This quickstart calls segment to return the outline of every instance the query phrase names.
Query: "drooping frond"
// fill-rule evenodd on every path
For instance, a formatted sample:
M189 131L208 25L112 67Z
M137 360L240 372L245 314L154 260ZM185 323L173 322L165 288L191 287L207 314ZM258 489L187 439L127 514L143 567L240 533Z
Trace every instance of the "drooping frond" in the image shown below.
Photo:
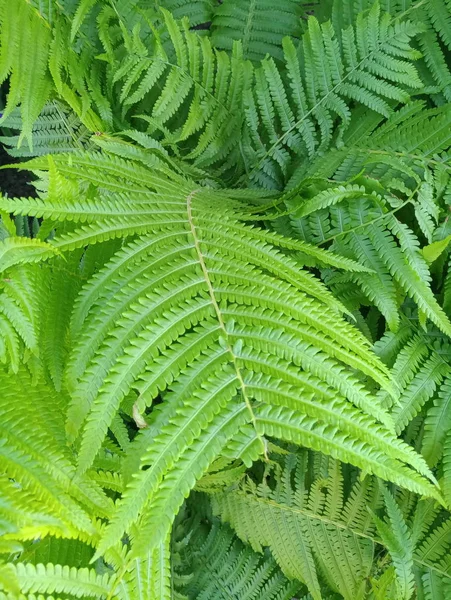
M39 12L25 0L18 0L14 2L2 0L0 6L0 80L1 84L10 76L10 90L0 123L1 125L20 103L22 123L22 131L18 142L26 138L32 150L32 127L49 97L51 89L51 81L48 69L48 55L51 37L51 31L44 19L40 16Z

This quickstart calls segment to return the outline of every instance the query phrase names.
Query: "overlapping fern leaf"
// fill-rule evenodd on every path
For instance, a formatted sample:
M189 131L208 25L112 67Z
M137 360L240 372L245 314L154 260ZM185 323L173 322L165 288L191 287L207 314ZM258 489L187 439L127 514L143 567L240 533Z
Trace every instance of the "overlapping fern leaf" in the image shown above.
M418 322L418 315L407 310L397 333L386 333L375 345L376 353L391 367L401 389L399 400L393 404L387 399L392 406L391 411L398 432L405 431L406 440L415 441L415 446L421 453L431 467L438 470L445 495L449 503L450 478L449 465L449 432L450 370L451 358L449 346L449 339L434 328L422 329Z
M257 487L250 479L237 489L224 491L212 496L213 509L236 530L240 538L248 542L257 550L268 547L286 575L303 582L315 600L322 598L322 587L324 578L329 587L345 599L362 598L375 558L374 527L368 508L376 509L380 504L380 494L371 477L352 486L348 498L344 498L344 481L340 465L332 462L306 490L304 480L308 465L308 454L292 455L286 458L282 473L273 472L275 486L268 475ZM292 480L297 483L292 489Z
M226 489L211 496L213 511L232 526L242 540L249 543L256 550L269 549L285 574L304 583L308 588L312 598L323 599L324 589L330 590L345 598L372 598L370 590L382 592L375 598L411 598L414 579L421 582L426 598L445 598L446 596L428 595L428 588L450 590L451 574L449 567L450 524L446 513L429 501L418 501L409 493L394 500L392 493L377 484L376 479L369 477L356 481L351 471L334 461L307 452L275 456L275 464L254 482L250 477L239 487ZM391 557L394 567L386 563L386 554L381 555L381 546Z
M42 382L34 382L26 368L22 367L13 380L3 368L0 374L2 394L0 402L2 415L0 460L2 476L2 527L6 528L1 542L7 544L9 539L20 542L48 535L82 538L96 535L95 517L106 517L112 507L112 502L97 485L86 476L77 475L72 456L64 441L64 415L68 398L54 392L51 387ZM32 429L33 437L27 434Z
M31 135L33 123L38 117L50 94L52 82L48 70L48 55L51 37L51 33L40 13L27 2L20 0L14 3L2 1L0 5L0 82L3 83L9 76L11 89L0 122L4 121L20 103L22 126L22 130L19 142L26 137L31 147Z
M42 301L46 294L45 280L40 278L39 270L33 265L18 265L23 252L30 253L36 250L40 252L41 248L38 241L33 247L33 241L14 236L19 232L19 222L15 222L5 213L0 221L0 253L2 257L0 285L0 361L14 372L18 371L21 363L35 360L39 354L39 348L41 329L41 316ZM13 259L15 253L18 260Z
M49 190L58 185L67 192L59 197L0 201L3 210L43 217L55 224L56 234L48 245L61 253L119 237L126 243L84 287L76 299L69 336L73 342L64 379L71 395L66 427L70 442L76 442L79 474L91 468L109 430L121 429L121 408L145 428L128 449L138 474L129 482L99 546L99 554L118 543L126 530L132 535L135 556L162 543L185 496L227 445L232 442L232 452L247 463L266 452L266 436L278 437L322 451L419 492L436 496L425 461L391 433L391 419L370 391L344 367L352 367L390 391L387 374L357 330L338 317L343 308L319 281L299 267L296 251L337 264L334 254L297 242L240 223L239 195L200 187L184 179L103 154L71 155L31 161L29 168L49 171ZM363 268L355 261L344 261L341 266L359 271ZM164 402L147 415L146 411L161 396ZM58 221L74 222L58 232ZM131 412L129 396L136 398Z
M7 148L10 155L15 158L25 158L59 152L68 152L89 147L90 134L75 115L56 103L50 103L44 107L39 116L34 122L30 135L32 150L26 145L19 146L20 136L17 132L22 130L22 120L17 109L4 121L5 135L0 137L0 142Z
M203 524L197 515L192 520L189 529L179 524L174 533L176 540L174 546L176 561L175 584L186 599L206 600L210 598L221 600L249 600L253 598L263 597L272 600L289 600L302 588L299 582L289 580L280 572L275 561L270 555L253 552L251 548L242 544L229 528L213 520L210 526Z
M183 21L180 27L170 12L163 11L165 30L170 35L166 45L156 31L150 48L145 48L141 40L135 41L131 52L116 68L114 83L120 88L120 101L123 105L124 118L130 119L130 109L135 117L132 123L139 124L139 118L146 123L146 135L179 152L178 148L190 147L189 153L183 152L187 159L193 160L200 167L216 164L227 159L230 167L240 161L240 145L234 142L240 134L242 123L242 93L251 84L252 68L249 62L244 59L241 45L237 42L230 58L225 52L215 52L208 38L202 38L189 30L188 20Z
M374 304L385 318L390 329L396 331L399 327L402 304L407 295L415 301L425 318L429 319L445 333L449 335L451 327L448 317L440 306L430 286L432 280L427 260L420 250L420 241L411 228L397 215L406 205L413 206L418 221L425 229L424 233L432 236L436 228L440 210L433 185L424 180L411 169L407 172L411 185L411 189L400 179L394 179L393 170L390 166L386 186L384 176L372 172L370 177L355 177L353 183L336 184L321 178L306 179L295 192L287 194L285 203L287 214L274 221L276 229L315 244L328 248L336 253L360 262L372 271L365 273L339 273L331 269L324 272L324 278L351 311L363 305ZM396 166L396 173L402 168L402 164ZM382 155L374 160L382 160Z
M50 49L44 75L51 81L52 93L65 103L91 132L139 129L148 144L161 145L174 156L182 156L199 167L226 175L227 181L241 180L271 188L281 188L302 163L338 143L350 122L355 105L363 105L386 117L396 104L408 102L411 94L423 86L413 62L421 55L412 45L412 40L422 28L409 20L393 19L376 5L367 13L361 13L354 24L341 31L328 22L320 23L312 16L300 41L277 34L272 53L267 38L264 46L255 38L256 50L251 50L249 44L260 28L280 27L282 14L293 27L281 26L285 35L298 28L297 7L288 3L287 8L277 7L277 19L259 2L236 4L225 2L216 8L210 35L201 36L190 30L188 20L176 21L163 2L160 13L134 2L119 6L90 2L81 4L75 15L66 7L55 6L53 18L38 16L48 34ZM246 55L280 54L283 48L283 58L280 68L273 58L265 58L253 67ZM213 45L228 46L235 37L230 53L216 51ZM234 14L244 9L249 18L236 20ZM235 29L236 22L244 23L245 33ZM29 118L26 131L31 140L31 123ZM229 33L222 35L222 22ZM261 13L263 24L257 24Z

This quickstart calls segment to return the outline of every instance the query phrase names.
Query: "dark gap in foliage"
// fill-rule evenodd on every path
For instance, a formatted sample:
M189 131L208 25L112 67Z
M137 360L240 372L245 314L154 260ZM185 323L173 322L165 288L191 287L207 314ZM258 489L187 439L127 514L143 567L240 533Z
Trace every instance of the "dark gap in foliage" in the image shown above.
M13 169L6 169L1 171L0 180L0 190L3 195L7 195L10 197L21 197L36 196L36 192L34 188L31 184L31 174L26 171L20 171ZM0 144L0 166L6 165L6 164L19 163L19 159L11 157L7 152L4 146Z

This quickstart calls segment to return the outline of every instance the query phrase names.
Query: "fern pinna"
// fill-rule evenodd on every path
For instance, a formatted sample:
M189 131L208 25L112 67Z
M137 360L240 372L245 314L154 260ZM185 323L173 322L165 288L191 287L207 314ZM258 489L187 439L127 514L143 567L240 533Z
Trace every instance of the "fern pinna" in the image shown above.
M0 0L1 144L29 175L36 191L30 198L0 196L0 600L79 598L106 600L293 600L446 600L451 594L451 406L449 206L450 202L449 3L444 1L360 3L331 0L310 4L285 0L276 7L264 0L213 1Z

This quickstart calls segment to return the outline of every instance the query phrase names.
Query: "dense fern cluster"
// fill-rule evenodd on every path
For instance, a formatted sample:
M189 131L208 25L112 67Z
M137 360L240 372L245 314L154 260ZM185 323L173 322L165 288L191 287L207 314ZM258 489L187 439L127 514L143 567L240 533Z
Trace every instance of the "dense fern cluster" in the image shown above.
M451 4L446 0L362 2L323 0L313 5L291 0L193 0L0 0L1 142L19 168L29 172L36 191L32 197L0 197L0 600L68 599L107 600L447 600L451 595L451 283L449 210L451 202Z

